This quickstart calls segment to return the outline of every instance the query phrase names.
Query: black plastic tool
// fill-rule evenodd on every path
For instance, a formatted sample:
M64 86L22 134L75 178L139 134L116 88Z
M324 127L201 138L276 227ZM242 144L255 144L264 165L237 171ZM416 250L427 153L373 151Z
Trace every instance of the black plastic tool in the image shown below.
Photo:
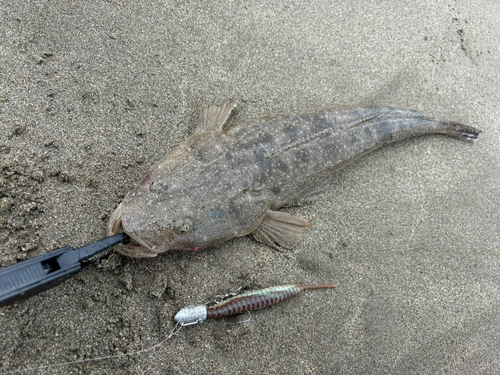
M121 233L84 246L75 250L70 246L65 247L37 257L30 259L0 270L0 306L5 306L32 296L38 294L59 284L86 266L94 262L107 256L112 252L111 247L129 238L126 234Z

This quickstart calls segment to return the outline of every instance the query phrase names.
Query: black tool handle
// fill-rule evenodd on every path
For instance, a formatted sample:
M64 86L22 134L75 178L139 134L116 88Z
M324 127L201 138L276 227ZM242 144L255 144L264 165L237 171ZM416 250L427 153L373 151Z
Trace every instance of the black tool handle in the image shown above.
M5 306L37 294L56 286L81 269L86 265L92 263L88 259L106 250L128 237L124 234L118 234L85 246L75 250L69 246L39 256L0 270L0 306Z

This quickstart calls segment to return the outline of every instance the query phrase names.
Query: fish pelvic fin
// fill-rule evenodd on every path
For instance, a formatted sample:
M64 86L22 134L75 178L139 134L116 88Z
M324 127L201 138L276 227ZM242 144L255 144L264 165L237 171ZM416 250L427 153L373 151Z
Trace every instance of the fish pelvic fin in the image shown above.
M194 133L197 134L203 133L211 131L222 131L223 126L226 122L230 115L232 111L236 106L235 103L227 102L220 106L216 105L211 105L205 108L201 111L199 121Z
M310 203L314 202L319 196L328 186L331 182L331 176L327 176L327 177L320 181L303 191L294 198L289 202L283 205L284 208L291 207L300 207Z
M309 225L307 220L282 212L268 210L264 218L259 226L251 235L254 239L262 243L279 251L283 251L283 249L289 249L295 247L302 239L306 229Z

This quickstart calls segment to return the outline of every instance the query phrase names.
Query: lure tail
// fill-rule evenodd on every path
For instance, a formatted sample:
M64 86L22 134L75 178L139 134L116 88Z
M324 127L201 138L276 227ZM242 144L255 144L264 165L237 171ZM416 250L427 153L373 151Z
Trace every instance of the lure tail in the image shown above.
M302 291L307 290L321 289L330 288L336 288L336 285L299 285L298 287L302 289Z

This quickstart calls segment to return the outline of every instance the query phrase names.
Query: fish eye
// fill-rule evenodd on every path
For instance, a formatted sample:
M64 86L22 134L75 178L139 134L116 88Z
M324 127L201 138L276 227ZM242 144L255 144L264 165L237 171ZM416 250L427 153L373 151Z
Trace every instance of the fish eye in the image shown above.
M177 225L176 225L175 229L178 234L183 235L189 232L191 228L191 224L190 220L186 219L185 218L182 222Z
M188 233L190 229L189 225L185 224L179 228L178 229L179 234L184 234Z

